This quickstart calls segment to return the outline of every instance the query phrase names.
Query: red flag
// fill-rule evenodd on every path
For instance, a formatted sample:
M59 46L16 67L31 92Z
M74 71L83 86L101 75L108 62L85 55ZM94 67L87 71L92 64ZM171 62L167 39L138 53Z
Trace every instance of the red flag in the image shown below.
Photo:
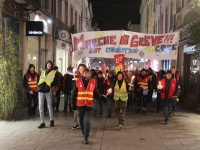
M126 55L122 54L118 54L114 55L114 60L117 68L117 66L122 66L121 70L124 70L125 69L124 62L124 56Z
M107 67L105 61L103 61L102 70L102 72L106 72Z

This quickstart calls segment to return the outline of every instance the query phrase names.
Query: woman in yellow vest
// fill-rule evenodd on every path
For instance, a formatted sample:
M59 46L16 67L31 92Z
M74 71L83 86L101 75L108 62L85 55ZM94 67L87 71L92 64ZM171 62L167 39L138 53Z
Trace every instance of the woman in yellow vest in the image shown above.
M48 106L49 111L50 123L50 127L53 127L54 125L53 113L52 102L52 96L51 89L52 87L60 84L59 77L57 73L53 69L53 63L50 61L48 61L45 66L45 70L42 70L42 73L41 73L38 85L38 90L39 106L39 110L41 122L40 126L37 127L39 128L43 128L45 127L44 110L44 102L45 98L46 98Z
M127 82L123 79L123 74L122 72L118 72L117 75L117 79L114 85L114 92L115 108L116 112L118 115L118 125L119 129L122 129L123 123L125 119L125 111L127 106L128 94L128 90L130 90L133 88L129 87L129 86Z

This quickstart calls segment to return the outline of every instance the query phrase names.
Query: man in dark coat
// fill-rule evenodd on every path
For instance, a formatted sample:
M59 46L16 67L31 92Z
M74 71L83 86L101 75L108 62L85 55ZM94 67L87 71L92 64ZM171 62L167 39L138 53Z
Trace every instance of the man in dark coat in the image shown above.
M64 75L63 81L63 85L64 99L64 108L63 112L64 112L66 113L68 109L68 105L69 103L69 108L70 112L72 112L71 103L71 93L73 86L73 82L72 80L74 76L73 75L73 69L72 67L68 67L67 70L68 71L67 74Z

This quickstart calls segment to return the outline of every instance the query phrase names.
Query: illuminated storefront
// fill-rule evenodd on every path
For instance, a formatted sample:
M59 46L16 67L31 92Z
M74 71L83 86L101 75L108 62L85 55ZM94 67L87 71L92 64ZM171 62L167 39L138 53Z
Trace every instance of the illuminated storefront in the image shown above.
M60 40L57 40L56 45L56 64L54 65L58 66L60 72L63 74L67 73L67 69L69 65L71 65L69 58L70 54L70 48L69 43L64 42Z
M49 60L53 61L53 52L52 54L53 49L52 30L52 25L49 18L41 12L39 11L35 12L37 13L31 13L30 16L30 21L42 21L43 23L43 36L39 36L35 35L36 36L27 36L27 52L26 50L27 58L27 66L26 64L27 68L29 64L33 64L36 66L36 70L38 73L40 69L44 69L46 61Z
M200 76L199 67L200 63L199 60L200 58L198 54L195 54L196 48L195 46L184 46L184 81L183 86L184 84L184 97L193 101L189 101L191 102L195 102L199 103L200 101L199 96L200 98L200 81Z

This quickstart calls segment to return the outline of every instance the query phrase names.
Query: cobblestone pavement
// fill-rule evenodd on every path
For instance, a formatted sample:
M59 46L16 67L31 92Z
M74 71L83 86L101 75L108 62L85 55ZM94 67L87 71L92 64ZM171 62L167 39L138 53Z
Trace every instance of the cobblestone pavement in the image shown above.
M42 129L38 129L37 127L40 123L38 112L35 118L7 122L5 121L0 121L0 150L9 149L30 150L34 149L35 150L77 150L81 149L102 150L119 150L117 149L124 150L128 149L135 150L160 150L164 149L175 150L182 150L189 149L200 150L200 115L189 111L187 111L178 104L176 115L171 118L169 124L164 124L163 112L159 113L155 113L155 104L153 104L146 110L148 111L147 115L143 115L142 112L138 114L135 113L137 107L132 106L126 112L126 119L122 130L118 130L117 125L117 119L114 113L111 118L106 118L106 104L103 104L104 108L103 115L92 116L91 125L91 130L89 140L89 145L82 144L83 138L80 130L72 130L71 128L73 124L73 114L69 113L65 114L62 111L63 106L60 107L61 111L54 114L55 118L55 127L49 127L49 119L48 115L45 116L46 120L46 128ZM61 99L61 103L63 103L63 99Z

